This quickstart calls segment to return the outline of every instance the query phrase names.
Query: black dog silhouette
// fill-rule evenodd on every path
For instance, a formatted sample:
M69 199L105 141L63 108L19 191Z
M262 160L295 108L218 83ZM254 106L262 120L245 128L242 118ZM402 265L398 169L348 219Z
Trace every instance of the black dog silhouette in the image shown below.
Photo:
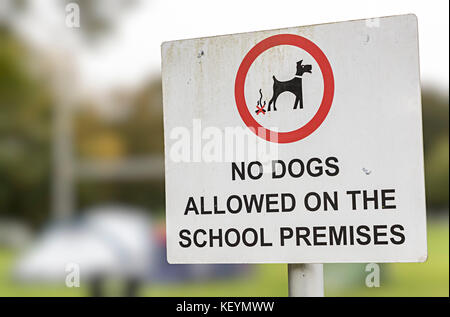
M300 102L300 109L304 108L303 107L302 86L302 80L301 76L305 73L312 73L312 65L302 65L303 60L300 60L297 64L297 70L294 78L288 81L279 81L273 76L274 83L273 86L273 95L269 103L267 111L271 111L271 106L273 102L273 110L277 112L276 105L276 100L280 94L287 91L293 93L296 97L293 110L294 108L295 110Z

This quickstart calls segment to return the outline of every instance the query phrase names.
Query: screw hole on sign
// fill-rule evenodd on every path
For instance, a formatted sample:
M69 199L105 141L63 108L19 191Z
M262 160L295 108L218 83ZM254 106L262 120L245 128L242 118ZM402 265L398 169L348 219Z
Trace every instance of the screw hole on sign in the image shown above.
M260 137L270 142L285 143L295 142L307 137L317 129L323 122L328 114L332 104L334 93L334 78L331 66L326 56L316 44L309 40L301 36L292 34L279 34L267 38L256 44L246 55L241 63L236 76L235 85L235 98L238 111L242 119L249 129ZM323 77L324 89L322 100L318 110L311 120L299 128L295 130L287 132L276 132L265 128L256 121L249 111L245 98L244 91L246 77L251 65L262 53L271 48L280 45L289 45L297 47L306 51L315 59L320 68Z

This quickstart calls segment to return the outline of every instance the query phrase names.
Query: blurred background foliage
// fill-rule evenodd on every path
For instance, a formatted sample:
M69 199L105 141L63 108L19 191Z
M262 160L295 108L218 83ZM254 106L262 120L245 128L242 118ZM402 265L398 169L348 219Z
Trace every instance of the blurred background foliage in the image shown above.
M152 79L131 96L118 96L114 97L125 101L119 103L121 116L112 118L104 116L92 106L81 106L75 117L75 124L76 156L82 159L97 159L109 161L121 161L128 157L140 157L144 158L149 155L163 155L164 150L163 145L162 89L160 80ZM106 202L119 202L123 204L143 207L147 210L152 210L162 216L164 204L164 180L137 179L133 180L83 180L78 185L78 194L79 210Z
M50 81L52 70L56 67L51 57L39 55L16 35L7 24L2 22L0 15L0 220L13 219L39 230L51 220L51 191L53 168L53 132L57 98ZM448 295L448 219L449 193L449 112L448 89L444 92L436 90L431 86L423 86L422 93L424 153L428 224L429 258L426 264L383 264L383 288L369 289L361 282L365 275L363 264L331 264L325 266L327 296L399 296ZM161 77L150 77L142 84L133 90L119 89L108 101L108 106L114 106L114 116L105 111L95 98L82 100L75 106L73 128L75 157L82 160L105 160L111 162L121 162L130 157L144 158L150 155L163 156L163 125ZM287 274L285 265L258 265L244 278L172 285L152 285L143 290L142 295L177 296L287 296ZM139 207L162 219L164 214L164 179L149 180L144 177L133 179L84 179L76 183L76 211L104 203L117 203ZM116 17L134 3L126 0L96 1L83 0L71 1L66 0L61 3L75 2L80 4L83 27L73 32L81 32L83 40L93 45L107 33L113 31ZM25 287L12 282L9 277L15 254L9 249L0 247L0 295L76 296L88 294L85 289L70 289L62 287L55 289L38 286ZM12 10L26 10L28 0L12 1ZM360 288L345 288L342 284L345 279L352 280Z
M449 105L448 96L443 96L431 89L423 89L422 96L423 120L424 153L425 157L425 177L426 185L427 203L431 210L436 209L438 210L448 208L449 198Z
M50 187L52 159L52 111L56 103L45 75L48 71L41 66L39 70L32 68L36 56L31 56L25 44L20 42L5 26L0 31L0 104L1 108L0 117L0 217L11 217L36 226L41 224L48 218L50 209ZM74 115L75 152L77 157L88 159L103 159L119 161L128 157L145 156L149 154L163 154L162 92L160 79L153 79L131 94L127 92L114 98L123 99L121 116L112 118L106 116L89 102L78 107ZM132 182L126 181L115 182L103 181L81 182L78 186L79 198L79 208L106 201L118 201L161 211L164 203L164 182L158 181L137 180Z
M26 47L10 34L6 28L0 28L0 139L0 217L10 216L34 224L41 223L48 215L50 200L51 132L52 107L54 102L48 84L42 76L37 77L32 68L33 57L29 55Z
M51 146L52 112L55 102L45 75L47 71L41 64L39 71L32 67L36 57L30 55L25 44L12 35L5 26L0 31L0 105L2 110L0 114L0 217L8 216L20 219L34 225L40 225L49 215L51 159ZM134 92L124 91L113 97L121 108L121 116L109 117L93 106L94 101L88 101L76 108L74 127L76 156L83 158L98 158L112 160L119 160L132 156L144 156L148 154L163 154L163 131L161 82L159 78L150 80ZM422 91L423 107L423 126L427 201L429 212L434 213L448 209L449 193L449 117L448 96L426 87ZM162 211L164 203L164 182L138 180L108 182L96 181L79 183L79 207L103 201L118 200L131 204Z

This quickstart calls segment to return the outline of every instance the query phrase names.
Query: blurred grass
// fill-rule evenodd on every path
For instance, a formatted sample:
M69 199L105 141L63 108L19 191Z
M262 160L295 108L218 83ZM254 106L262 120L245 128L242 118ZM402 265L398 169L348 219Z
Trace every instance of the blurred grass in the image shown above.
M326 265L325 272L341 272L334 280L338 282L333 286L332 282L326 283L326 296L449 296L449 232L448 218L440 222L434 221L429 223L428 230L428 259L426 263L398 263L382 264L381 287L377 288L365 288L365 277L364 264L334 264ZM216 296L220 297L235 296L287 296L287 269L285 264L269 264L265 265L257 265L246 275L230 279L199 283L179 284L156 284L146 286L142 291L142 296ZM86 296L88 293L86 288L65 288L62 282L60 287L45 285L27 285L19 284L11 279L10 274L14 258L14 253L6 250L0 250L0 296ZM343 283L349 279L352 283Z
M15 253L10 250L4 250L0 249L0 296L3 297L7 296L8 297L46 297L59 296L63 297L68 296L85 296L86 292L81 288L66 288L63 281L60 287L53 285L23 284L12 279L11 272L14 263Z
M415 296L419 297L438 296L449 296L449 229L448 218L444 218L442 222L431 222L428 226L428 260L424 263L391 263L382 265L381 270L387 269L384 279L381 272L380 288L366 288L363 279L359 287L352 288L341 290L334 290L330 292L326 292L326 296L382 296L386 297L395 296ZM368 274L364 272L364 278Z

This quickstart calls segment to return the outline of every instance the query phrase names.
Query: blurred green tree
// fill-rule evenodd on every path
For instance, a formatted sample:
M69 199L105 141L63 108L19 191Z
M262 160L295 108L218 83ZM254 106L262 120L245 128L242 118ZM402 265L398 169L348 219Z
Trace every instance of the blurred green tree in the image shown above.
M101 111L95 111L99 107L87 106L81 107L76 116L75 123L76 152L78 157L82 159L102 159L110 161L123 161L128 159L143 158L153 155L162 157L164 148L162 102L162 90L160 77L156 77L146 83L134 93L123 93L122 100L126 99L121 105L124 109L125 115L111 118L103 115ZM105 203L116 203L137 206L162 213L164 205L164 179L137 179L91 179L78 183L78 200L81 210L93 205Z
M0 152L0 215L26 219L33 223L41 221L49 209L50 177L50 170L51 108L51 95L49 86L45 79L36 75L30 67L34 57L28 55L27 48L17 41L6 28L0 26Z
M448 97L432 89L424 89L422 93L424 140L425 172L427 203L431 210L448 208L449 202L449 102Z

